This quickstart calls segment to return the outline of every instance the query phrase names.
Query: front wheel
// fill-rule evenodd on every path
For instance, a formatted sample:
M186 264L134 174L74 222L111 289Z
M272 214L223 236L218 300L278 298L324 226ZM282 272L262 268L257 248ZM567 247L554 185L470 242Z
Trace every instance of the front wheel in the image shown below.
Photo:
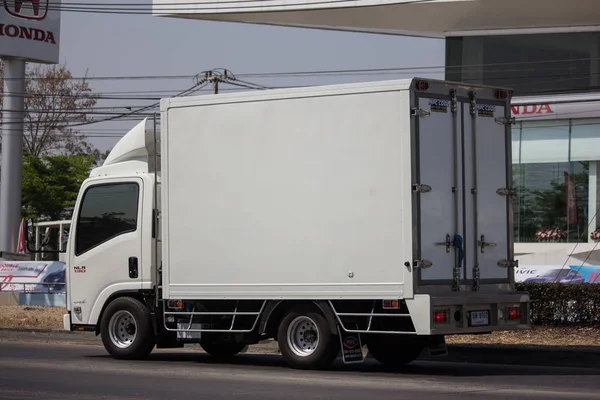
M101 338L105 348L112 357L120 359L138 359L145 358L152 350L156 343L149 310L146 306L136 299L128 297L123 297L114 300L108 305L103 314L101 322Z
M277 337L281 353L285 360L291 367L301 369L315 369L324 368L330 365L336 357L339 351L338 336L331 333L329 325L325 317L319 313L310 309L302 308L298 308L288 313L282 320L279 326Z

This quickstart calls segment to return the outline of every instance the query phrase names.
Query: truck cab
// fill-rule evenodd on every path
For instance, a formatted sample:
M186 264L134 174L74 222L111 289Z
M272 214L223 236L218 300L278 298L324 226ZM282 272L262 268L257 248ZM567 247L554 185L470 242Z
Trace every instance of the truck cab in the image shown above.
M96 323L101 320L105 306L118 297L129 295L139 298L141 292L153 290L153 239L156 229L153 218L154 202L154 174L148 173L148 158L145 146L145 120L128 133L113 149L102 166L93 170L87 180L82 184L74 210L67 249L68 289L67 294L70 313L65 316L65 329L98 331L101 327Z

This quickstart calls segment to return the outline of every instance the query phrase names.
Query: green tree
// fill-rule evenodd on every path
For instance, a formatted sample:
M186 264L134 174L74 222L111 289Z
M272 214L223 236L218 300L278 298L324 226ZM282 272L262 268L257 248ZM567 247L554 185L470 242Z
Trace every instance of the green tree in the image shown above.
M88 177L89 173L95 162L95 156L71 155L58 155L38 157L30 155L24 155L22 197L22 217L39 221L48 220L70 219L75 202L82 182Z

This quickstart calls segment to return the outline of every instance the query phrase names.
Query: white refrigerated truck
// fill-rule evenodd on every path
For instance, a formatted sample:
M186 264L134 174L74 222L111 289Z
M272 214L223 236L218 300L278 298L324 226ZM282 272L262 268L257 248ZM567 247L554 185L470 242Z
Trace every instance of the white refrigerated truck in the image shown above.
M64 317L64 329L99 333L108 352L115 358L143 358L155 348L172 348L195 342L214 357L232 357L248 345L275 338L286 362L294 368L322 368L340 355L346 363L363 361L362 345L383 364L407 364L428 348L433 355L445 352L445 335L529 328L529 296L514 290L512 203L510 90L419 78L402 80L163 99L159 116L143 120L121 139L103 164L82 185L74 211L66 254L68 313Z

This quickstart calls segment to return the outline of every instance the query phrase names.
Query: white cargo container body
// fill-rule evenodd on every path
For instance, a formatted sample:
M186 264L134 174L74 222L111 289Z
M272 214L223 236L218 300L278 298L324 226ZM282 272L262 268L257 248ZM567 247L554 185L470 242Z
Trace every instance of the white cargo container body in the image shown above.
M68 248L69 257L68 280L69 313L65 317L65 328L100 332L107 349L114 357L142 357L154 347L176 347L185 342L199 342L211 355L230 356L258 340L276 338L287 362L297 368L326 366L340 352L346 362L363 360L358 349L365 343L375 358L387 364L412 362L423 348L442 349L444 335L524 328L529 327L529 296L514 291L511 195L510 90L423 79L406 80L167 99L162 100L160 118L146 120L130 131L83 185L75 209Z
M409 108L409 98L390 85L381 84L337 89L315 88L300 91L272 92L216 97L169 99L162 102L162 162L164 294L167 298L198 299L224 298L239 299L370 299L377 297L395 299L406 294L412 296L411 272L402 266L412 254L411 231L410 121L400 110Z

